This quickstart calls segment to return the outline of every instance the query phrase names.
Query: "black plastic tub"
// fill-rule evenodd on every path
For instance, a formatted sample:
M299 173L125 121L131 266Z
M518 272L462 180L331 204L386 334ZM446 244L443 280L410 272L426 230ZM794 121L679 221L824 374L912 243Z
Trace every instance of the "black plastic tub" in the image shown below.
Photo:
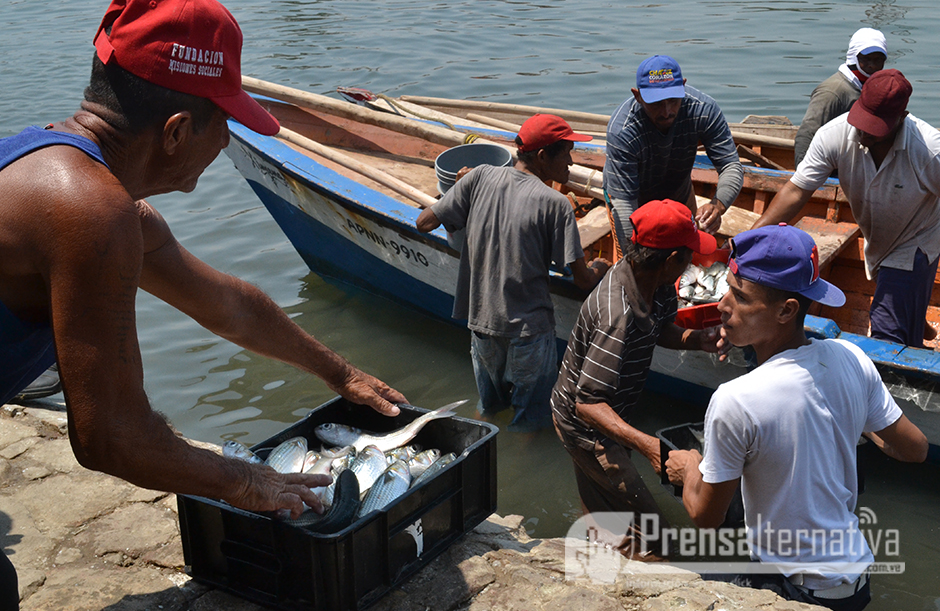
M180 526L185 562L192 577L261 604L283 610L357 610L365 608L435 558L464 533L479 524L497 509L496 426L463 418L453 417L429 422L413 441L424 447L457 454L458 458L441 472L380 511L370 513L338 533L330 535L315 534L261 514L240 510L220 501L184 495L178 497ZM313 433L315 426L327 422L345 423L378 433L399 429L428 410L404 407L400 415L392 419L338 397L311 411L303 420L251 448L261 454L293 436L306 436L312 448L321 446Z
M682 495L682 487L669 483L665 464L668 458L668 453L672 450L696 450L703 454L703 443L699 440L703 438L704 422L688 423L658 430L656 434L660 441L661 465L661 484L672 491L673 495L681 501ZM725 528L736 528L744 525L744 511L740 485L739 485L726 514L726 518L720 527Z

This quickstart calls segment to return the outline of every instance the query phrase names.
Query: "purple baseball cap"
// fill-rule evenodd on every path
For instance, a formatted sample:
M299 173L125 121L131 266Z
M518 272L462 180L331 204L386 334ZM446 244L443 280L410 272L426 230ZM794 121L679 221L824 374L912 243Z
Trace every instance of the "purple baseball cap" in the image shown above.
M839 307L845 304L845 296L840 289L820 277L818 249L811 236L800 229L782 223L775 226L767 226L743 232L732 238L732 252L728 268L737 276L764 286L799 294L827 306Z
M680 68L676 60L671 57L663 55L655 55L643 61L638 68L636 76L637 88L643 101L650 104L667 99L684 98L685 94L684 83Z

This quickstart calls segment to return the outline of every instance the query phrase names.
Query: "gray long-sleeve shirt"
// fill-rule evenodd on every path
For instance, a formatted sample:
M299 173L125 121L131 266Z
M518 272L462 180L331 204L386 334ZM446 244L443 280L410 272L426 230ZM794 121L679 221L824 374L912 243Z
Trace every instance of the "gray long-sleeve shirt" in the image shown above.
M691 174L699 141L704 145L707 155L719 172L716 197L726 208L731 206L739 193L743 183L743 170L727 123L716 101L693 87L685 86L686 93L673 126L664 134L660 132L633 98L626 100L611 117L607 131L607 157L604 170L604 187L613 204L613 213L619 239L622 243L631 233L627 219L638 206L652 200L668 198L685 203L691 193Z

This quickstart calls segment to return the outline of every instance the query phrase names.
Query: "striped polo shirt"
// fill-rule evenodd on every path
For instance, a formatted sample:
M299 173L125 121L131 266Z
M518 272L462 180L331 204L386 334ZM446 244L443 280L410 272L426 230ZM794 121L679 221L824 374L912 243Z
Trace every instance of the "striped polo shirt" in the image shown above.
M640 296L629 263L623 258L606 275L582 305L577 323L572 331L552 397L552 408L556 425L568 440L588 450L593 450L595 441L603 438L576 417L575 404L607 403L626 422L646 382L655 346L662 328L674 320L677 309L677 297L674 285L660 286L654 294L653 303L648 307Z

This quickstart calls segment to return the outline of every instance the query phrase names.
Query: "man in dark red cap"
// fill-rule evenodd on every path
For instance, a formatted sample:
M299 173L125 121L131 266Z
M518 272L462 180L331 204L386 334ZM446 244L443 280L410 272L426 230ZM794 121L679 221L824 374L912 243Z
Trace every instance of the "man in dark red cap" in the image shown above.
M306 333L256 287L210 268L180 246L161 215L142 198L172 191L193 191L199 176L229 142L227 120L231 117L267 136L278 132L279 124L241 89L240 61L242 34L233 16L215 0L113 0L96 35L91 79L79 111L66 120L0 140L0 359L0 404L5 403L57 360L68 413L69 439L81 465L114 475L145 488L217 498L250 510L289 509L296 518L306 505L321 507L310 487L324 484L324 478L299 474L282 475L269 468L227 458L186 443L150 406L145 392L135 318L135 300L139 287L157 296L217 334L255 352L284 361L323 378L331 388L351 400L387 414L396 413L404 396L354 367Z
M621 260L610 271L582 305L578 321L572 331L552 397L552 409L556 431L574 463L577 484L584 513L618 513L621 517L620 539L613 542L623 554L643 561L661 557L659 529L669 526L631 460L632 451L639 451L658 473L660 469L660 440L629 425L630 415L644 387L656 344L672 349L717 351L717 329L685 330L674 324L678 304L675 283L692 260L692 253L711 254L717 247L715 238L698 229L689 207L672 200L650 201L630 215L631 239Z
M824 125L815 135L803 161L788 183L778 193L753 228L791 221L833 170L837 170L840 182L865 240L865 261L868 278L876 280L876 288L870 311L871 337L917 347L923 347L926 314L940 253L940 132L906 111L912 87L900 71L890 69L878 71L865 82L860 97L849 112Z
M553 307L549 290L549 268L553 261L559 268L570 264L575 283L586 291L594 287L610 265L599 258L586 265L576 221L569 199L544 183L549 180L563 184L567 181L574 142L591 140L590 136L576 134L561 117L539 113L525 121L516 137L517 161L513 167L478 166L457 181L438 202L418 215L417 228L424 233L443 225L450 232L466 229L466 240L462 248L453 316L457 320L467 319L471 335L471 353L480 399L478 409L485 418L510 407L514 409L510 431L530 432L551 426L549 399L558 371Z

